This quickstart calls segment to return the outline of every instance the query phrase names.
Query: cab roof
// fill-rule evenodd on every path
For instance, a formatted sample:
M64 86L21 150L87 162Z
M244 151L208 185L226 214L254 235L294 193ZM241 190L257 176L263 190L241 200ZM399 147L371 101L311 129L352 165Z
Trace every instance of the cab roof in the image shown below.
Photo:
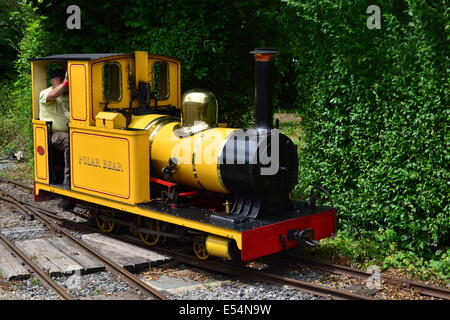
M86 61L95 60L108 57L115 56L124 55L128 55L131 53L90 53L88 54L69 54L53 55L45 57L37 58L32 58L28 60L31 61L50 60L67 61L71 60L74 61Z

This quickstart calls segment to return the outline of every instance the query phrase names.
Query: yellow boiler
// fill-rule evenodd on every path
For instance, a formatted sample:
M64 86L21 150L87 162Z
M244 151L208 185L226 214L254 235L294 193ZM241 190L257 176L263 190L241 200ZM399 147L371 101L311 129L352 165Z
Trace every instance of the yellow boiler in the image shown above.
M217 114L218 110L217 101L214 95L208 91L201 89L195 89L187 92L183 95L182 104L181 122L176 118L168 116L153 114L133 117L129 128L150 130L149 141L151 170L154 174L162 178L164 169L169 166L171 160L175 165L171 179L175 182L210 191L222 193L229 193L222 180L219 167L221 154L228 136L237 129L217 127Z

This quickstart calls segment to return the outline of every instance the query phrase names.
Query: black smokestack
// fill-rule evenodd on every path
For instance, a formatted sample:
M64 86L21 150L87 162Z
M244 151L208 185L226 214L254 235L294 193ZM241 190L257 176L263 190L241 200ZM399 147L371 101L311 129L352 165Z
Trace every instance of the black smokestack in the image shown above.
M250 52L255 58L255 90L256 112L256 129L271 129L273 120L272 100L273 72L273 62L274 56L279 53L275 49L269 48L257 48Z

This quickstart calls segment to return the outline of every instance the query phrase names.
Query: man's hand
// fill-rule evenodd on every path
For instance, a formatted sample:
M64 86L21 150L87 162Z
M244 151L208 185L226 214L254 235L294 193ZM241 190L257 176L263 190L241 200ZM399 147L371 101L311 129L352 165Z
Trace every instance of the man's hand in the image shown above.
M66 70L64 81L62 82L64 86L68 88L69 86L68 78L68 74Z

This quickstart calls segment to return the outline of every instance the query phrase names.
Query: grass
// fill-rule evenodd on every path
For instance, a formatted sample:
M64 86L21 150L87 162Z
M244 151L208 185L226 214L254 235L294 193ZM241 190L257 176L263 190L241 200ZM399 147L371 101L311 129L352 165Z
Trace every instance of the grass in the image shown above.
M278 112L274 114L274 119L279 119L279 126L280 132L290 138L295 145L296 145L298 149L298 153L300 153L303 145L304 139L301 128L301 117L297 114L289 111L283 110L278 110ZM302 199L303 195L299 189L298 191L295 187L290 194L291 199Z
M40 286L40 280L37 278L31 278L30 282L31 282L32 285L36 286Z
M450 281L450 249L445 252L437 252L435 256L428 259L423 258L412 252L399 250L396 243L381 243L374 239L364 238L356 239L347 233L339 230L333 238L324 239L320 241L320 246L315 248L308 248L303 250L302 253L305 257L318 258L327 261L359 268L365 270L370 266L376 265L384 272L398 276L430 282L436 285L447 286Z
M0 155L0 159L12 158L17 151L22 151L26 158L29 159L33 156L32 153L33 148L32 143L31 116L30 102L28 98L27 94L14 90L14 83L11 81L0 81Z
M303 138L301 127L301 117L294 113L279 112L274 114L274 119L279 119L279 128L282 133L290 138L296 145L300 146L302 142Z
M25 161L12 163L12 165L7 167L0 170L0 177L11 180L24 183L31 183L34 179L34 163L33 158L29 158L29 159Z
M0 99L0 159L14 159L14 155L21 150L24 157L20 162L14 163L1 163L0 176L1 177L13 180L29 182L33 180L33 143L31 129L31 117L26 110L20 108L23 102L19 98L19 94L12 89L14 83L8 82L0 82L0 90L1 94Z
M0 134L1 138L0 143L0 159L13 158L14 154L19 151L22 151L25 156L25 158L29 159L33 156L32 151L33 150L32 143L32 138L27 124L24 125L25 120L21 120L10 116L4 116L0 115Z

